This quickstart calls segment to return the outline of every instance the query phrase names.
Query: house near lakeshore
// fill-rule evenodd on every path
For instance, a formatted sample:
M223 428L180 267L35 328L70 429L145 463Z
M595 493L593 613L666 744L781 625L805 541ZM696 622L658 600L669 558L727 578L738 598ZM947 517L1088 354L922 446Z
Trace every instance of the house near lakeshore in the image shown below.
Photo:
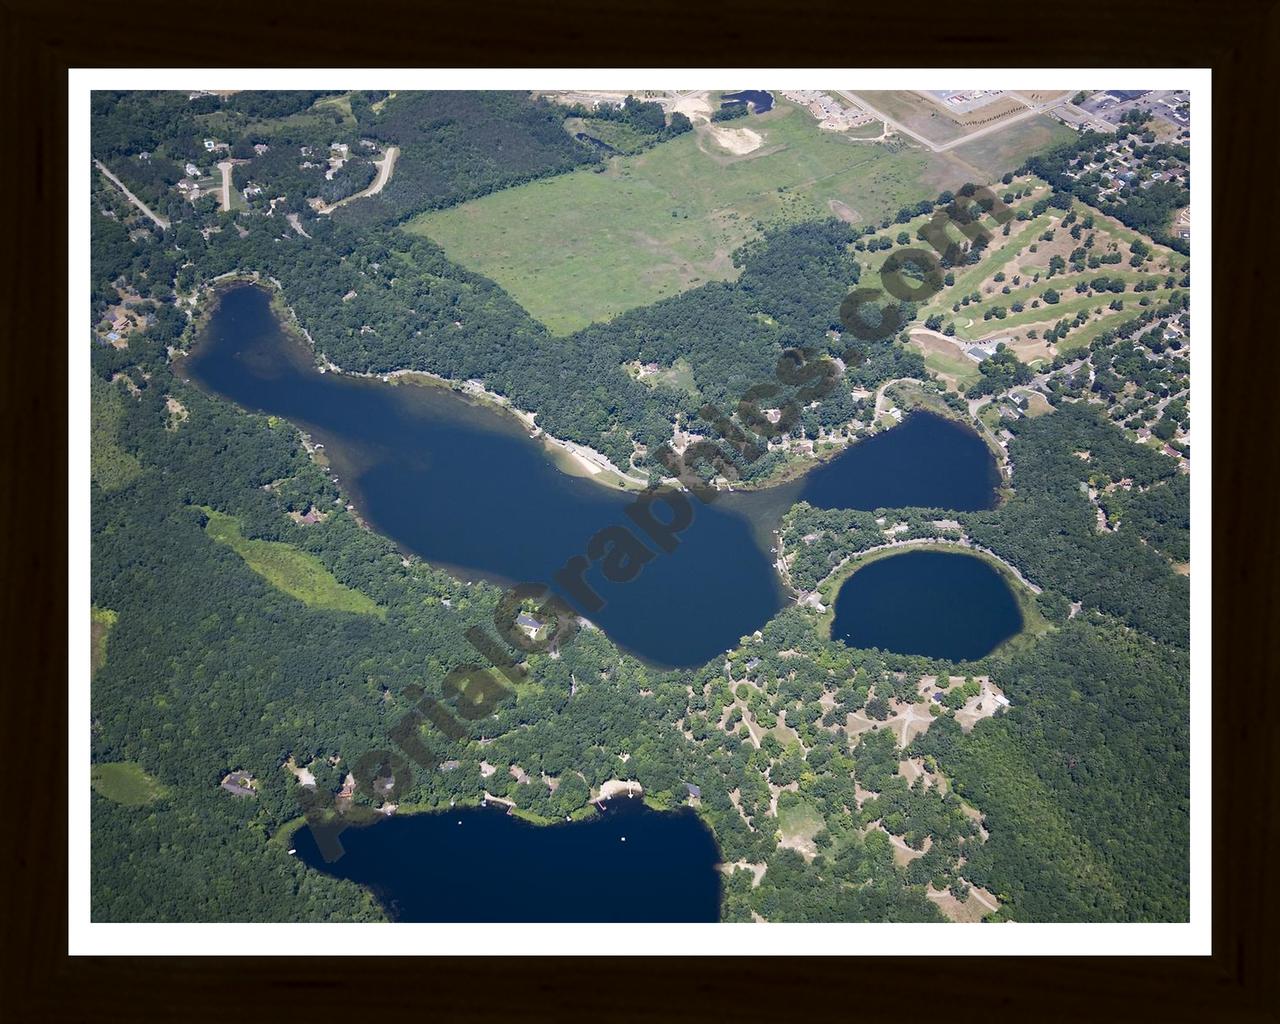
M517 615L515 622L517 626L524 630L531 637L536 635L538 631L542 629L545 624L527 613L522 612Z

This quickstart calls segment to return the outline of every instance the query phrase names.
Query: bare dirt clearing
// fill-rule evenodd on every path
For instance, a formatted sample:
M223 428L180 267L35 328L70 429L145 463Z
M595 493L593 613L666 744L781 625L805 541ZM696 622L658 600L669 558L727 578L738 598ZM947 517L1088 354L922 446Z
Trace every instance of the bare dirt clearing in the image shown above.
M745 155L758 149L763 143L763 137L752 129L744 128L725 128L715 125L709 125L707 129L717 144L735 155Z
M316 784L316 780L314 774L306 767L299 767L296 763L292 753L284 764L285 769L293 775L299 785L304 787L315 788Z
M999 908L998 900L989 891L973 885L965 901L958 900L949 890L937 891L930 886L925 895L938 906L939 910L951 921L959 923L976 923Z
M998 709L1008 704L1002 703L1003 694L1000 688L991 683L988 677L975 677L981 688L979 694L969 699L963 707L956 712L955 719L964 732L970 732L979 719L993 716ZM997 695L1002 700L997 700Z
M188 409L180 402L171 396L166 395L165 399L168 416L166 424L166 430L173 431L177 430L181 424L187 420L189 416Z
M752 884L753 888L759 885L766 872L767 865L763 863L752 863L740 860L733 862L720 864L720 869L724 874L728 875L739 869L750 871L753 877Z
M697 92L693 93L677 93L672 105L673 112L681 112L695 122L708 120L713 110L707 92Z
M846 724L846 732L851 742L862 733L870 731L879 727L880 723L870 720L863 709L847 715Z
M894 713L887 723L889 728L894 732L900 747L906 747L919 735L927 731L934 719L926 705L913 703L907 704L895 700L890 703Z
M840 200L830 199L828 202L828 207L835 216L844 221L851 224L858 223L861 218L858 212Z
M867 831L878 830L888 835L891 844L894 861L899 867L905 867L918 858L924 856L932 845L932 837L926 837L923 848L918 850L909 846L903 837L890 834L878 821L869 827Z

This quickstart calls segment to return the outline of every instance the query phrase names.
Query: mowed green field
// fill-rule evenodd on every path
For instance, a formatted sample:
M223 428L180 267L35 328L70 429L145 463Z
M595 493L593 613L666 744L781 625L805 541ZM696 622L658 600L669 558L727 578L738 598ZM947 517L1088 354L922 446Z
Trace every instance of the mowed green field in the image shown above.
M785 791L778 798L778 827L785 839L789 840L798 839L809 843L825 826L825 822L821 814L815 806L795 794Z
M151 777L135 762L116 762L91 765L91 787L102 796L117 803L133 806L143 806L164 795L165 789L159 782Z
M107 644L110 632L118 620L118 613L114 610L91 607L91 677L106 663L107 653Z
M819 130L811 114L784 101L768 113L724 125L731 133L746 128L762 136L760 147L738 156L719 145L707 124L638 156L613 158L602 173L587 169L513 188L446 210L426 213L407 223L406 230L429 237L442 246L450 258L494 280L552 331L562 335L710 281L734 279L732 252L767 226L828 217L838 212L861 225L964 182L971 171L958 161L913 146L896 149Z
M243 538L239 523L234 517L206 508L207 522L206 531L211 538L230 547L256 572L273 586L309 606L337 611L384 616L385 611L363 593L347 587L337 580L314 555L281 542Z

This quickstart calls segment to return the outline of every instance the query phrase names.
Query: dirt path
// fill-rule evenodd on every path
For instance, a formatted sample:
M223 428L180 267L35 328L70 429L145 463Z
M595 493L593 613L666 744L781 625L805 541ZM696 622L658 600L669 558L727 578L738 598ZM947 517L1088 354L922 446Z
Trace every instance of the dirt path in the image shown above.
M397 146L389 146L381 161L373 161L379 170L374 182L367 188L330 205L322 205L315 207L320 214L330 214L336 209L353 201L380 193L390 180L394 170L394 166L400 151Z
M932 337L954 345L958 348L962 348L963 343L954 336L949 336L941 332L924 327L913 327L909 330L912 335L919 334Z
M974 899L989 910L994 912L1000 909L998 903L994 902L985 895L985 891L980 887L971 885L970 894Z
M915 738L927 731L931 726L934 719L926 704L905 703L896 700L893 704L894 716L886 721L885 726L897 736L900 748L907 748Z
M361 196L379 194L389 181L394 170L394 166L400 151L398 147L390 146L386 152L382 161L378 163L379 173L373 184L364 192L353 198L357 198Z
M95 159L94 163L103 174L120 189L127 199L161 228L166 229L170 227L170 221L157 215L137 197L111 172L99 161Z
M971 885L968 898L963 901L958 900L947 890L936 890L930 885L925 894L948 919L954 922L972 924L983 920L990 913L999 909L999 905L990 894L976 886Z

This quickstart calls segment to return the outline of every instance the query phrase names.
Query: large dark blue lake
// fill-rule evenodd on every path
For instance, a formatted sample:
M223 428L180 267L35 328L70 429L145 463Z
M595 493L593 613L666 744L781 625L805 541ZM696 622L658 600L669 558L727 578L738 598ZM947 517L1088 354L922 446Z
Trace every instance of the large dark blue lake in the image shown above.
M606 810L580 822L535 826L494 807L396 816L367 828L349 828L341 834L344 855L327 864L307 827L295 833L296 854L310 867L369 887L393 920L408 922L715 922L718 918L720 893L719 850L712 835L693 811L656 812L637 799L614 798Z
M991 507L998 478L994 460L976 433L936 416L918 412L901 425L855 446L799 481L760 492L727 494L708 505L692 499L694 517L673 553L656 552L637 577L625 583L608 581L595 563L583 577L605 604L586 608L571 589L555 584L556 575L604 527L631 525L624 512L636 497L560 471L547 449L513 416L475 403L445 387L399 384L318 371L310 348L280 326L264 289L246 285L226 290L185 370L205 388L251 409L287 418L324 444L334 472L368 523L408 551L467 577L548 583L623 648L659 666L701 665L765 623L785 602L769 549L780 515L798 499L823 507L874 508L916 505L960 510Z
M969 554L924 550L892 555L870 562L849 576L837 595L831 636L855 647L870 647L960 661L983 657L1023 627L1023 617L1013 593L999 571L984 560Z

